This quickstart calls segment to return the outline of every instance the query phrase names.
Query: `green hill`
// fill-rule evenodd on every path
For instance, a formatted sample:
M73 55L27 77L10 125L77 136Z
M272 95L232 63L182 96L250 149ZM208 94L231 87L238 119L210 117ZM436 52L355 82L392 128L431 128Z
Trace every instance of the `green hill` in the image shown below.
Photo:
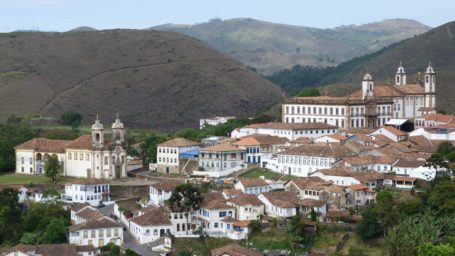
M366 71L370 72L378 83L383 82L393 81L394 75L401 60L407 74L407 79L409 83L416 82L418 72L424 73L429 60L437 73L437 108L449 112L455 112L455 101L451 98L455 96L455 89L454 85L455 77L455 22L450 22L429 31L423 34L394 44L384 48L374 53L353 59L343 63L334 68L330 68L320 69L308 67L295 67L290 70L284 70L270 77L270 79L284 88L289 93L295 93L307 86L322 85L331 85L323 88L323 94L345 95L355 89L359 88L363 76Z
M140 30L111 30L106 31L55 33L14 33L0 34L0 123L11 115L34 114L57 116L68 110L82 112L85 123L91 123L98 112L105 125L113 121L117 111L128 127L146 127L164 129L170 129L199 126L199 118L217 115L246 115L260 111L279 101L281 93L279 88L242 65L237 61L218 52L198 40L179 34L171 32Z
M428 31L430 28L414 20L394 19L357 26L344 26L332 29L322 29L273 23L243 18L224 20L214 19L209 22L193 25L183 25L167 24L154 27L152 29L173 31L183 33L199 39L240 61L244 64L256 68L260 73L270 74L276 71L296 65L333 66L349 59L379 50L385 46Z

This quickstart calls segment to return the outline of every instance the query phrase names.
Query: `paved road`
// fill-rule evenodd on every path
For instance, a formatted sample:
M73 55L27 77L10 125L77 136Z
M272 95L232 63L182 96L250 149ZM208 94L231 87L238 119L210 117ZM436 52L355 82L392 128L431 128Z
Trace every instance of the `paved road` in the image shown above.
M143 256L147 256L149 255L154 256L158 256L161 254L160 253L152 251L151 248L148 248L147 245L139 245L136 241L128 231L124 231L124 246L125 248L129 248L133 250L137 253Z

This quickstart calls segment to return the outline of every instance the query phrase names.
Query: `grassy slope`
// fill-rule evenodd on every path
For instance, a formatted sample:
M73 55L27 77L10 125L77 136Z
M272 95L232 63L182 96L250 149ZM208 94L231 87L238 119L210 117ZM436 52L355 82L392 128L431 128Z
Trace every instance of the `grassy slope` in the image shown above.
M11 185L16 184L23 185L32 183L35 184L52 184L52 180L49 178L44 176L30 175L25 175L9 173L10 174L1 174L0 177L0 184ZM77 180L73 178L63 177L59 177L56 181L57 184L65 184L75 180Z
M191 26L178 26L166 25L154 27L154 29L170 30L190 35L203 41L239 60L244 64L255 67L262 73L269 73L299 64L322 66L337 64L357 56L373 52L385 46L427 31L429 27L412 20L390 20L358 26L347 26L334 29L322 29L265 22L251 19L216 20Z
M164 129L187 127L198 127L198 118L216 115L231 115L250 114L260 111L278 101L280 94L279 88L243 66L239 62L216 51L200 41L176 33L168 32L129 30L112 30L108 31L57 33L16 33L0 34L0 110L0 122L13 114L36 113L55 116L69 110L82 112L86 122L92 122L97 112L106 126L115 119L115 112L119 112L128 127L150 127Z

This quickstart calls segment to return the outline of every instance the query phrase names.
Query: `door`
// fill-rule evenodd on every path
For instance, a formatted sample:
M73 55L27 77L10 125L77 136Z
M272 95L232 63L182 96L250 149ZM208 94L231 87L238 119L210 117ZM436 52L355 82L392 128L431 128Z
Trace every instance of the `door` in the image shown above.
M105 246L104 245L104 239L99 239L99 247Z

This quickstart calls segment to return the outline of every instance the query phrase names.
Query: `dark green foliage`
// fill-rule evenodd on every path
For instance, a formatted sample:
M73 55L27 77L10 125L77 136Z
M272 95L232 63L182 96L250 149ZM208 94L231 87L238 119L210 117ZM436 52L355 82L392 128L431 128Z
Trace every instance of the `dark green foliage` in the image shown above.
M438 216L449 216L455 214L455 183L449 179L442 179L435 181L432 189L429 194L428 199L428 206L438 214Z
M18 201L18 194L17 190L7 188L0 191L0 244L7 244L16 243L19 239L21 235L22 230L21 223L21 211L19 207Z
M14 147L26 141L31 139L37 135L36 130L32 129L30 126L12 122L7 124L0 124L0 172L5 172L14 171L16 162L15 158L15 154Z
M99 255L104 256L120 256L120 247L112 243L110 243L100 248L101 254Z
M310 212L311 220L312 221L317 221L317 216L315 210L314 212L314 208L311 208L311 214Z
M60 123L63 125L67 125L73 127L77 127L81 124L82 120L82 114L77 112L69 111L64 113L60 116Z
M127 256L141 256L138 254L134 251L128 248L125 250L125 251L124 255Z
M162 143L168 139L162 135L158 133L155 133L148 138L142 143L140 144L138 149L137 150L138 155L142 162L143 166L148 166L149 163L152 163L156 162L157 146L158 144Z
M272 75L267 77L268 79L278 85L286 92L290 94L296 93L307 87L313 87L311 86L321 85L325 76L330 73L334 72L336 69L332 67L324 68L308 66L303 66L297 65L289 69L285 69L275 73Z
M418 256L455 256L455 247L450 245L450 244L439 245L435 245L431 243L426 243L421 245L420 244L418 251Z
M249 223L250 234L255 234L260 233L262 232L262 228L261 221L259 220L254 220Z
M311 97L320 96L320 91L316 88L305 88L305 89L296 95L296 96L301 97Z
M55 181L55 180L60 173L61 171L61 166L57 155L53 154L45 160L44 172L47 177L51 178L54 183Z
M55 129L51 129L41 130L39 133L39 137L50 139L68 140L72 140L76 139L80 135L78 131L73 129L72 130L57 128L53 128Z
M445 156L446 155L454 151L455 149L455 148L452 143L448 141L445 141L440 144L439 145L437 149L437 153L438 153Z
M28 232L24 233L20 240L20 243L24 244L31 245L37 244L40 238L40 235L36 233L35 233Z
M363 218L361 222L356 226L356 230L357 234L361 237L362 240L368 240L379 237L382 233L382 228L378 220L377 214L374 208L374 205L369 205L361 214Z
M61 218L53 218L47 227L43 235L40 239L40 243L41 242L45 244L62 243L66 243L67 241L67 225L65 224L65 220Z
M191 252L186 250L181 252L177 255L180 256L192 256Z
M387 231L386 230L397 223L399 219L399 215L395 208L392 194L388 191L384 190L378 192L376 196L376 203L374 206L378 220L383 230Z

